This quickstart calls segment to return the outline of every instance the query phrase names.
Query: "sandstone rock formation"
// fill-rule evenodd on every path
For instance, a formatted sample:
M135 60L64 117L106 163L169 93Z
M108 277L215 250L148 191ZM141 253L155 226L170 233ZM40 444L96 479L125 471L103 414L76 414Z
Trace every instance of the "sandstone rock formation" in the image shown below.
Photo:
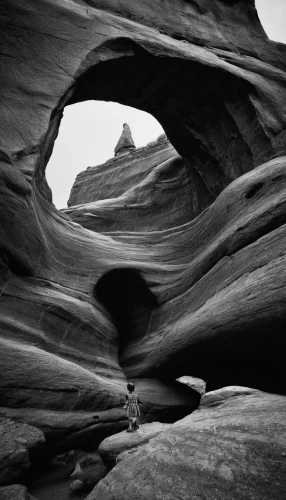
M196 391L202 396L205 394L206 390L206 383L202 380L195 377L187 376L183 376L176 380L179 382L186 385L186 386L190 387Z
M44 430L48 443L68 447L90 442L95 445L105 436L123 428L121 404L127 377L151 380L149 394L161 378L165 386L180 376L191 375L205 379L209 390L233 383L285 393L284 363L285 327L285 270L286 132L285 46L269 41L261 26L252 0L152 1L60 0L0 1L1 26L0 219L0 282L1 414L23 420ZM91 225L92 217L84 215L94 232L79 225L81 207L77 211L77 222L56 210L44 175L65 106L88 99L113 100L152 113L162 125L172 145L164 141L148 146L154 167L147 175L148 159L142 177L135 171L127 201L128 211L108 222ZM112 316L93 294L95 285L111 270L130 268L140 272L158 303L148 311L139 304L143 317L134 318L134 332L122 347ZM175 404L187 414L198 405L191 392ZM137 212L130 223L124 220L134 203ZM123 165L139 152L115 159ZM104 208L116 209L116 202L103 202ZM162 209L167 214L155 214L158 200ZM152 181L156 186L152 200ZM179 199L170 203L171 195ZM164 185L164 196L158 193Z
M196 199L191 196L192 183L186 162L178 154L165 136L145 147L136 149L126 156L117 156L98 166L89 168L78 175L72 189L67 209L63 210L75 222L88 229L99 232L128 231L152 231L162 230L178 226L186 223L194 217L202 208Z
M18 369L26 376L23 377L24 387L16 387L11 390L11 394L4 399L5 394L3 390L3 405L8 405L0 409L3 415L18 419L40 428L44 432L47 443L44 448L49 454L77 448L95 449L104 438L109 435L127 428L128 424L123 406L125 402L126 386L119 382L110 382L104 378L96 377L93 373L67 361L55 364L55 357L50 357L31 349L26 364L19 364ZM142 421L151 421L158 418L165 422L173 421L191 412L197 408L200 399L194 390L185 388L177 383L164 383L151 379L134 379L136 387L144 402L142 413ZM50 381L49 389L41 390L41 384L44 385L50 374ZM21 399L25 399L25 403L19 408L12 406ZM40 375L33 385L32 374L38 370ZM49 363L58 370L51 375L49 369ZM31 384L31 388L25 388L26 384ZM39 386L41 400L37 391ZM8 380L2 382L8 384Z
M115 465L117 457L122 453L128 450L140 447L145 444L165 430L169 428L171 424L164 424L157 422L152 422L152 423L140 425L139 430L135 431L132 433L121 432L107 438L101 442L98 449L103 462L109 465Z
M284 346L283 305L276 300L285 287L284 258L285 204L285 157L280 157L241 177L226 188L211 206L192 222L166 231L132 233L106 232L106 236L111 237L131 250L131 244L135 253L130 253L130 259L144 260L144 274L160 304L148 314L142 305L139 327L135 317L132 326L132 332L121 354L121 364L129 377L161 375L177 377L187 374L195 374L207 381L209 390L230 383L239 383L269 390L285 392L283 380L283 360L277 346ZM82 205L85 211L88 205ZM125 329L129 328L126 321Z
M35 447L44 442L44 434L38 429L25 424L12 421L4 418L0 418L0 485L6 485L15 482L23 472L30 464L29 457L29 449Z
M204 499L261 500L284 499L286 491L285 461L286 453L286 421L280 416L286 409L286 397L245 389L226 388L216 392L216 396L212 398L206 394L202 399L202 406L191 415L172 425L142 448L120 462L95 488L86 500L126 500L137 498L141 500L172 499L182 499L195 500Z
M116 155L120 155L128 153L136 149L131 133L131 131L129 125L125 123L124 125L123 123L123 130L120 138L116 146L114 151Z

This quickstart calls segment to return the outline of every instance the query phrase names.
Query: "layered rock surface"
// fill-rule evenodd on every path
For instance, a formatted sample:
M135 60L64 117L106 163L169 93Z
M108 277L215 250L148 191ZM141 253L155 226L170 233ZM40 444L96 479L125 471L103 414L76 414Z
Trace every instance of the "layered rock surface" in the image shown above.
M176 377L192 373L207 380L209 390L230 383L243 383L270 390L284 391L283 380L283 356L279 346L284 345L284 307L277 299L285 288L285 258L284 247L286 187L285 168L285 156L265 164L233 182L201 216L191 222L166 231L125 233L113 232L105 234L135 252L125 262L140 261L144 262L141 268L160 304L149 314L145 329L137 327L135 317L132 332L119 359L129 377L162 375ZM143 312L140 318L143 324Z
M1 412L8 416L16 416L43 429L50 441L69 445L96 435L94 442L124 425L120 412L126 377L163 379L191 375L203 378L210 389L234 382L285 393L283 346L285 335L285 125L286 119L285 46L268 40L259 22L252 0L171 2L117 2L73 0L64 3L57 0L0 2L1 23L0 225L1 349ZM156 203L149 203L150 225L142 218L139 227L139 210L130 225L119 217L108 226L99 223L101 234L85 229L54 208L44 169L51 154L65 105L91 99L112 100L150 112L160 121L172 145L150 145L150 158L158 152L160 169L150 172L158 188L166 175L171 184L178 181L178 198L186 199L185 183L191 191L186 217L180 199L170 204L171 225L166 226L166 217L156 214ZM110 269L130 267L141 272L158 301L143 330L134 324L134 336L126 342L118 357L120 339L109 314L93 295L94 286ZM148 199L152 190L149 176L137 194L131 191L130 202ZM162 208L165 212L170 193L167 188L163 200ZM99 415L98 434L92 417ZM182 399L186 414L191 410ZM168 156L176 148L175 158Z
M109 160L105 164L89 168L78 175L72 189L69 201L69 208L62 210L75 222L80 224L87 229L103 233L117 231L154 231L167 229L181 225L193 219L204 207L193 194L193 187L186 162L178 154L167 139L163 137L147 146L137 149L123 157L119 156Z
M49 453L63 451L77 447L82 448L95 449L104 437L128 427L124 408L126 389L125 384L99 377L75 364L64 360L60 364L55 356L45 354L40 350L29 347L26 351L26 364L23 363L23 356L12 350L13 358L18 360L17 372L10 358L7 363L4 355L4 363L8 376L2 380L3 387L12 383L16 387L1 389L1 415L12 418L16 418L39 428L44 432L47 442L46 448ZM142 421L151 421L159 417L162 421L172 421L191 412L197 408L200 399L195 392L176 383L165 383L152 379L134 379L138 391L144 402ZM14 381L22 374L22 387L17 386ZM14 371L14 379L9 379L9 363ZM51 365L55 370L51 376L50 369ZM8 350L12 349L11 344L7 344Z
M135 498L139 500L178 499L198 500L204 498L242 500L246 499L261 500L284 499L286 491L285 461L286 453L286 434L285 419L280 417L286 409L286 398L249 389L232 387L204 395L200 408L191 415L172 425L138 451L134 451L130 457L126 456L95 488L86 500L94 500L99 498L103 500L126 500Z
M129 152L135 149L136 149L131 133L131 131L129 125L125 123L124 125L123 123L123 130L119 140L116 146L114 151L115 155L121 155Z

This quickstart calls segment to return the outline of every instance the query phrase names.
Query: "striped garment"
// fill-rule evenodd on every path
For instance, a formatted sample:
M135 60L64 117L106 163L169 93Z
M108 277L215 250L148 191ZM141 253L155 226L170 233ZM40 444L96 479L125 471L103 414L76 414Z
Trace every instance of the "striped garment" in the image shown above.
M130 393L126 395L126 405L127 403L126 416L129 417L136 417L140 415L140 410L138 402L138 395L134 393Z

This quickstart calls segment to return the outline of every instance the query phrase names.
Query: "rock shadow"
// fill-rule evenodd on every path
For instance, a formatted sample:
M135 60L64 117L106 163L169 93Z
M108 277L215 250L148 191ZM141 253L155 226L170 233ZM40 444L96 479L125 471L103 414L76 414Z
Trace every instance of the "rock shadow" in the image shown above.
M102 276L94 287L94 297L103 304L111 316L119 334L119 355L130 340L138 342L145 335L148 330L153 309L157 306L158 301L156 296L150 289L146 281L137 269L127 268L119 268L109 271Z

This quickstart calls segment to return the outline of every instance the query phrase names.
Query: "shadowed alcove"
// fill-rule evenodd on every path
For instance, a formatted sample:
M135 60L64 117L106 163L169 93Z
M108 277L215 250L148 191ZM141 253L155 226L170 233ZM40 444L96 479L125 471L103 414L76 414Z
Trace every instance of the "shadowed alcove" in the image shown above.
M153 309L157 306L157 299L154 293L150 289L144 278L138 270L130 268L114 269L104 274L99 280L94 288L94 295L106 308L110 314L119 333L119 353L124 349L124 345L129 341L138 342L147 334Z

